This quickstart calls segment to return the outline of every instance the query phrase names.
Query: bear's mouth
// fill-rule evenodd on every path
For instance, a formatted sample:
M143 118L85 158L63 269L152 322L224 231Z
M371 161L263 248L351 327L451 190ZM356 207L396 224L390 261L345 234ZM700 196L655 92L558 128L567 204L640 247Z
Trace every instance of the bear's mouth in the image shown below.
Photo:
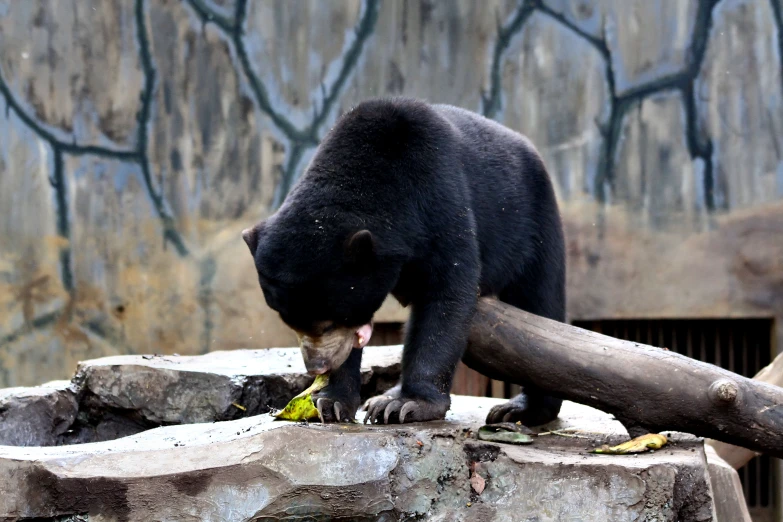
M355 333L355 337L353 345L354 348L362 348L367 345L372 335L373 328L371 323L369 323L364 325L357 329Z
M373 329L372 323L368 323L357 328L341 327L330 331L325 334L315 337L296 331L299 338L300 347L308 373L312 375L318 375L328 373L340 367L350 356L352 349L361 349L369 343Z

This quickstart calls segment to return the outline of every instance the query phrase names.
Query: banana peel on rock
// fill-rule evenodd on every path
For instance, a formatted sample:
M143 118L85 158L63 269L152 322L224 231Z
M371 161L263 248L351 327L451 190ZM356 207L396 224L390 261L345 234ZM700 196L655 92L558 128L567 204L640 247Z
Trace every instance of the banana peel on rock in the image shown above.
M284 409L273 415L276 419L294 421L306 421L319 418L319 413L312 399L312 395L325 387L328 383L329 378L328 374L317 375L314 381L310 386L290 400Z
M642 453L651 450L659 449L667 444L668 440L664 435L651 433L640 436L618 445L611 447L604 445L599 448L592 449L590 453L600 454L619 455L638 453Z

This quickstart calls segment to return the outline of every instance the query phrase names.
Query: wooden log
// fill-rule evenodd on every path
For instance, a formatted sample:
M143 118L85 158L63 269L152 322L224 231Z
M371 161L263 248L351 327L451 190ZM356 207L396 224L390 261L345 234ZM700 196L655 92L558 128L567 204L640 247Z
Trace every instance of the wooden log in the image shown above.
M715 440L708 440L707 443L712 446L718 455L735 469L739 469L749 462L753 457L757 456L757 452L741 447ZM753 381L759 381L778 386L783 386L783 354L779 354L772 362L753 377Z
M632 342L624 341L530 314L493 299L481 298L471 326L470 341L462 360L468 366L494 379L539 387L558 397L591 406L612 414L625 426L631 437L650 432L678 431L715 439L783 459L783 388L746 378L710 364L694 360L666 350Z

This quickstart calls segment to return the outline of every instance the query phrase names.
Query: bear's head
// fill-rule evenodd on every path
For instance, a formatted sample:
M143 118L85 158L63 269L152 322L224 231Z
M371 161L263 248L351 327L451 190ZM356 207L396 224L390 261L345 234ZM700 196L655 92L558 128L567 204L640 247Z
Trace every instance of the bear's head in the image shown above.
M323 374L334 370L344 363L353 349L365 347L372 333L372 318L390 291L393 284L378 255L376 239L368 229L349 229L340 221L329 222L310 216L306 218L283 211L242 232L242 236L253 255L260 285L267 303L297 335L307 371L312 375Z

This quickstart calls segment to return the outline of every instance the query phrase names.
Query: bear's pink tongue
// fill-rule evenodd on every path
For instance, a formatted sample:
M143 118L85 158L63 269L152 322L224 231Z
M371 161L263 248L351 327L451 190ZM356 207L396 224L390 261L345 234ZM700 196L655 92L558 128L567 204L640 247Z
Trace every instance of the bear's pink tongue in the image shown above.
M359 328L356 332L356 336L353 347L356 348L362 348L367 345L371 337L373 328L371 324L365 324Z

